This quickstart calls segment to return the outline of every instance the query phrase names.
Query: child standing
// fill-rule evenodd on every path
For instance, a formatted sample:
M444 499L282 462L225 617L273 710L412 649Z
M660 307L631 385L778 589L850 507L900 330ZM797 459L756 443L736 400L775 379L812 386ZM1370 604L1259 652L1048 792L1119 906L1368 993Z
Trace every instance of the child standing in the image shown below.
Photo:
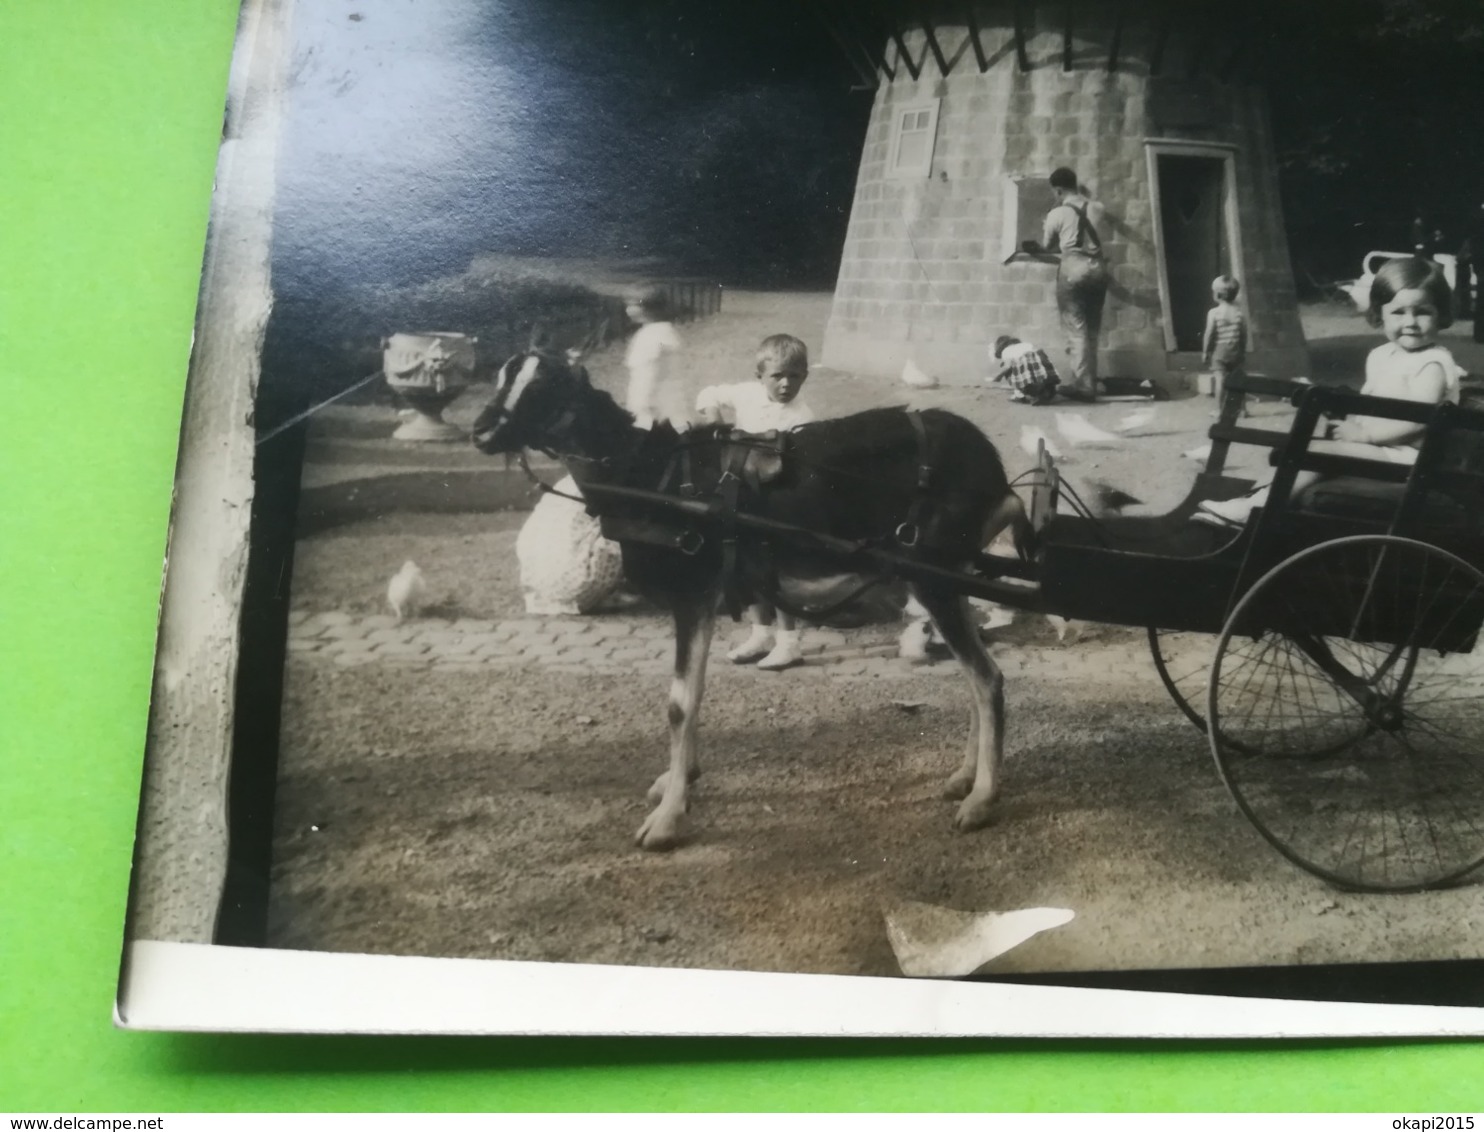
M1439 265L1418 257L1391 260L1377 272L1372 285L1367 320L1382 329L1387 341L1373 350L1366 360L1366 378L1361 394L1433 404L1458 401L1462 371L1447 349L1436 344L1436 333L1452 323L1452 294ZM1313 441L1310 450L1410 465L1415 462L1425 426L1409 422L1357 415L1327 427L1325 438ZM1205 521L1241 525L1252 510L1266 503L1270 486L1264 485L1246 496L1224 502L1202 502L1194 517ZM1313 485L1320 474L1302 470L1294 482L1293 493Z
M1212 282L1212 293L1215 304L1208 314L1203 339L1203 365L1209 368L1212 375L1212 392L1217 401L1218 415L1222 406L1227 377L1242 372L1248 344L1248 334L1245 316L1235 302L1240 290L1240 282L1230 275L1220 275Z
M1049 356L1040 348L1009 335L1002 335L996 339L992 349L992 357L1001 364L990 378L992 382L1008 381L1012 388L1011 400L1038 405L1047 404L1055 398L1061 380Z
M756 356L756 381L706 387L697 397L696 414L702 424L729 423L746 432L785 430L813 421L814 413L797 398L809 369L807 346L798 337L779 333L763 340ZM803 657L799 631L794 618L761 599L749 607L750 635L727 652L728 659L735 664L754 663L763 670L782 670L802 662ZM773 627L777 620L776 644Z
M685 430L691 423L687 400L681 388L676 364L681 346L681 340L671 320L672 315L669 297L664 288L652 287L631 294L625 312L639 327L630 340L625 358L629 379L625 404L639 428L649 428L658 422L667 420L678 430Z

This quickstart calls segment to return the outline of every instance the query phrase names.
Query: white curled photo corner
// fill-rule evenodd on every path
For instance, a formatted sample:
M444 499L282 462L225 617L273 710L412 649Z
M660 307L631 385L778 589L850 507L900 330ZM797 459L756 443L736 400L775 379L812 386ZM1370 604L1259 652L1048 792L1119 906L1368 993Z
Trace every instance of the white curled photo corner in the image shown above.
M976 973L995 959L1037 935L1070 922L1076 914L1071 909L1037 908L998 913L971 913L911 901L885 912L886 929L892 950L904 975L922 977L962 977Z

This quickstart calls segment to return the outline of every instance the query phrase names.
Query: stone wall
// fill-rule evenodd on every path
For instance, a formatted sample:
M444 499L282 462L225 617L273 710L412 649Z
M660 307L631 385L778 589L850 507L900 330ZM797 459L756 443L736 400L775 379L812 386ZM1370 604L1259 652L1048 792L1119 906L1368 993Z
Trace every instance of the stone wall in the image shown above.
M1173 382L1178 370L1195 368L1199 358L1168 354L1158 279L1148 145L1151 139L1206 143L1233 154L1241 243L1237 256L1254 337L1252 370L1274 375L1303 373L1307 364L1277 190L1275 159L1261 90L1187 76L1191 62L1177 38L1167 44L1162 76L1149 76L1153 37L1132 26L1123 31L1118 69L1106 70L1111 26L1084 22L1076 28L1073 69L1063 70L1061 26L1039 25L1028 34L1029 71L1017 67L1009 17L990 23L980 32L991 64L980 74L965 28L935 29L952 69L945 78L928 53L922 31L906 37L907 50L924 61L917 81L897 59L895 80L882 80L866 134L838 284L821 360L832 367L875 374L895 374L909 357L944 380L976 380L988 368L987 345L1004 332L1044 345L1059 358L1062 341L1054 302L1055 263L1020 255L1005 263L1005 199L1014 176L1041 182L1059 164L1074 168L1102 210L1093 212L1114 278L1105 310L1100 373L1150 376ZM937 98L938 122L930 176L907 180L888 177L893 122L900 108ZM1044 206L1038 203L1030 228L1038 233Z

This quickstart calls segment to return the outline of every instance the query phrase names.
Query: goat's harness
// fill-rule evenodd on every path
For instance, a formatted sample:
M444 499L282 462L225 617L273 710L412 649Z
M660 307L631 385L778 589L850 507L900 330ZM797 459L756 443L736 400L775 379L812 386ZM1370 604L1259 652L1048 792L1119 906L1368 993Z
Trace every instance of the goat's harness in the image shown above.
M690 557L700 552L709 536L719 540L722 595L731 618L739 620L749 587L744 583L739 546L742 530L760 525L744 504L750 499L761 499L794 463L789 432L750 433L724 428L715 434L719 471L714 489L704 496L696 484L694 442L683 435L674 445L655 490L646 491L595 480L583 486L584 496L566 494L540 480L530 468L523 451L519 461L524 472L541 491L578 502L599 519L605 537L617 542L635 542L677 551ZM846 554L891 546L916 552L931 525L934 499L935 444L919 411L906 412L916 442L917 466L914 495L906 519L887 535L857 540L828 539L833 550ZM783 597L769 540L766 536L751 541L759 553L761 595L787 614L813 620L825 618L850 604L893 572L882 568L881 555L872 555L871 577L848 595L824 608L800 608ZM658 510L668 505L673 515L660 519L616 511L603 505L605 495L614 500L632 500ZM617 467L620 484L631 477L630 470L643 442L617 460L585 461ZM769 527L785 537L792 532L802 540L824 541L813 532L769 523ZM567 462L587 460L574 455L554 453Z

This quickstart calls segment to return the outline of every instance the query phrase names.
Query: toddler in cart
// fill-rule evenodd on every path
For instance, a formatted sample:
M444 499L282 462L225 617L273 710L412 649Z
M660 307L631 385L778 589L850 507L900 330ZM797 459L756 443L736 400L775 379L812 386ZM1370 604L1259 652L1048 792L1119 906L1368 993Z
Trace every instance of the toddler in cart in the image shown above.
M1462 371L1449 351L1436 343L1437 333L1452 322L1452 296L1440 266L1429 260L1411 257L1390 260L1377 272L1371 288L1367 320L1382 331L1387 340L1367 356L1363 395L1435 404L1459 401ZM1415 463L1425 426L1409 422L1357 415L1326 426L1324 437L1311 443L1311 451L1403 464ZM1207 501L1200 504L1194 518L1219 525L1239 526L1267 500L1271 485L1263 485L1245 496L1227 501ZM1299 471L1292 490L1295 494L1320 480L1319 472Z
M787 430L814 420L814 413L798 397L809 370L807 345L793 335L775 334L762 341L756 357L756 380L748 382L706 387L697 395L696 416L702 424L728 423L745 432L759 433L774 430ZM754 663L763 670L782 670L803 662L800 632L794 618L761 598L749 607L750 634L727 652L727 658L734 664Z

